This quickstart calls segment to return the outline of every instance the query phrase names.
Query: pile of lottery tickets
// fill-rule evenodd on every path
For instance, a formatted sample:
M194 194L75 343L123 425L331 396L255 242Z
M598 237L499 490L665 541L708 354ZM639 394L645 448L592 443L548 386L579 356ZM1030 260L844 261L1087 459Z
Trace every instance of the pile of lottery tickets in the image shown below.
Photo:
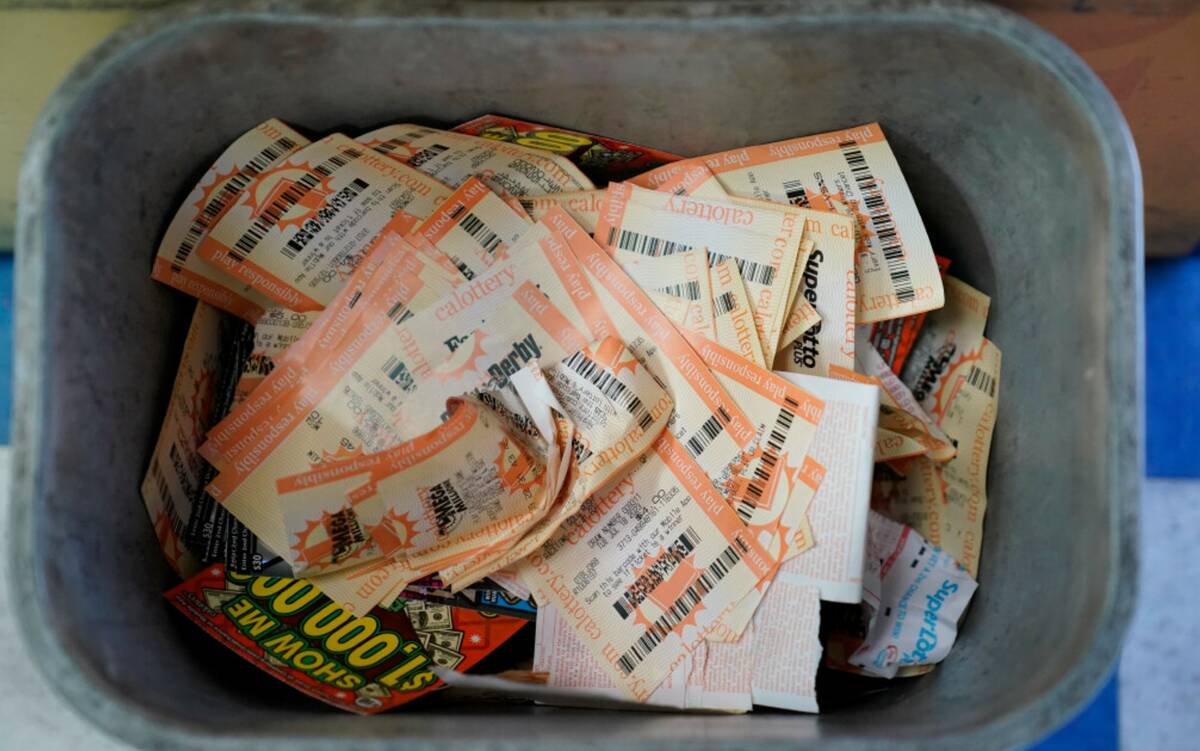
M936 256L899 166L878 123L687 159L600 136L488 115L447 130L406 124L312 140L274 119L239 136L211 165L170 221L154 262L153 278L198 299L164 424L141 489L161 547L184 583L166 594L172 604L238 654L302 692L355 712L378 712L442 688L499 691L552 704L643 703L658 707L742 713L755 705L816 712L818 667L886 678L925 674L947 655L976 584L1001 354L983 334L990 298L946 273L951 260Z

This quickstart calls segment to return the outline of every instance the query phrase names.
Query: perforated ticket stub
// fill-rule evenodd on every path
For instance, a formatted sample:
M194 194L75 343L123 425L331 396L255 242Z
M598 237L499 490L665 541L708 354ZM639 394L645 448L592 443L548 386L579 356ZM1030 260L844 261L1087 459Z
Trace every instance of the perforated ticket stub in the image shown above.
M428 133L414 138L391 152L392 156L452 187L458 187L469 178L477 177L495 191L506 196L521 197L593 189L593 183L569 160L552 153L519 145L457 133L430 129ZM369 142L378 140L382 134L377 131L360 136L360 141Z
M196 253L213 266L243 281L285 308L302 311L323 309L361 260L372 239L396 216L408 231L451 194L452 189L416 170L368 150L343 135L333 134L290 155L286 160L256 178L200 244Z
M729 193L807 207L816 197L845 203L861 216L860 223L865 242L857 266L860 283L858 294L858 322L870 322L905 316L938 308L943 304L942 286L932 246L908 187L879 124L873 123L848 129L726 151L675 163L634 181L652 187L693 161L706 164Z
M202 261L194 251L212 228L238 200L247 187L263 172L310 142L277 119L270 119L244 134L230 145L207 171L172 218L159 246L151 277L252 323L256 321L270 304L269 300L244 282Z
M798 213L785 206L743 206L730 202L647 190L626 184L611 184L595 234L598 242L614 252L618 250L652 257L668 255L704 247L708 247L710 263L717 263L727 257L735 260L754 307L755 324L765 356L769 360L773 358L787 313L786 306L804 224Z

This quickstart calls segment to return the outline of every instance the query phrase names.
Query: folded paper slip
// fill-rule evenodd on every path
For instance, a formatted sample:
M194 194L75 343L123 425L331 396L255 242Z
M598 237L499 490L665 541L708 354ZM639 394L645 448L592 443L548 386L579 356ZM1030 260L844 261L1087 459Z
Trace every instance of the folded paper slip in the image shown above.
M786 308L802 235L804 223L798 212L784 206L742 206L725 200L701 198L647 190L627 184L610 184L596 232L597 241L614 252L618 250L654 257L708 247L710 263L717 263L727 257L735 260L754 306L755 324L766 359L772 359L788 313Z
M936 664L946 657L955 641L958 621L968 605L978 584L946 551L929 543L910 528L872 511L869 524L868 565L865 572L864 600L872 611L865 641L849 658L849 663L868 675L886 678L895 677L898 668Z
M287 159L258 176L208 234L195 251L208 263L239 279L286 308L303 311L318 310L327 304L359 263L372 239L397 215L410 229L450 195L453 189L408 166L368 150L343 135L335 133L290 155Z
M260 124L237 139L217 158L174 215L161 240L151 274L153 278L221 309L254 323L271 304L270 300L245 282L203 261L195 251L213 227L238 200L259 175L309 143L307 139L280 121L272 118Z
M633 179L637 184L653 187L695 161L706 165L730 194L807 206L816 198L846 203L864 217L860 223L866 246L857 266L861 285L858 291L858 321L864 323L900 317L938 308L943 304L942 285L930 241L906 182L878 123L722 152L671 164Z

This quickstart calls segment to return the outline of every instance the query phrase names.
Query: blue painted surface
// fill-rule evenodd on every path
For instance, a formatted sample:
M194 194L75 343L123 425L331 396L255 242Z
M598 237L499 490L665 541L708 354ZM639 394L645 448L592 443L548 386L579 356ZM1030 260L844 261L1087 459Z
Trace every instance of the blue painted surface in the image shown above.
M1093 701L1073 720L1040 743L1031 747L1031 751L1115 751L1119 746L1118 719L1118 695L1117 678L1115 674Z
M1180 258L1154 260L1146 264L1146 361L1147 475L1157 477L1200 477L1200 453L1195 449L1200 443L1200 328L1195 319L1197 302L1200 298L1200 246L1191 255Z

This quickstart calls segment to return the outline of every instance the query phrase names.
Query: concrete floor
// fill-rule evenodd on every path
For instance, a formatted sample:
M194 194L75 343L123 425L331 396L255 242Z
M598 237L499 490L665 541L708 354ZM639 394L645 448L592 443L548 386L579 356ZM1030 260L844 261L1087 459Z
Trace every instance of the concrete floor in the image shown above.
M1143 553L1139 605L1120 665L1120 724L1122 748L1168 751L1196 748L1200 732L1200 665L1194 645L1200 644L1200 604L1196 597L1196 584L1200 579L1200 560L1191 549L1200 536L1200 481L1148 480L1146 486L1141 528ZM4 729L3 747L20 749L115 751L129 747L105 738L70 710L51 693L25 654L12 620L6 576L0 576L0 670L6 677L0 684L0 728ZM10 448L0 446L0 540L7 536Z

